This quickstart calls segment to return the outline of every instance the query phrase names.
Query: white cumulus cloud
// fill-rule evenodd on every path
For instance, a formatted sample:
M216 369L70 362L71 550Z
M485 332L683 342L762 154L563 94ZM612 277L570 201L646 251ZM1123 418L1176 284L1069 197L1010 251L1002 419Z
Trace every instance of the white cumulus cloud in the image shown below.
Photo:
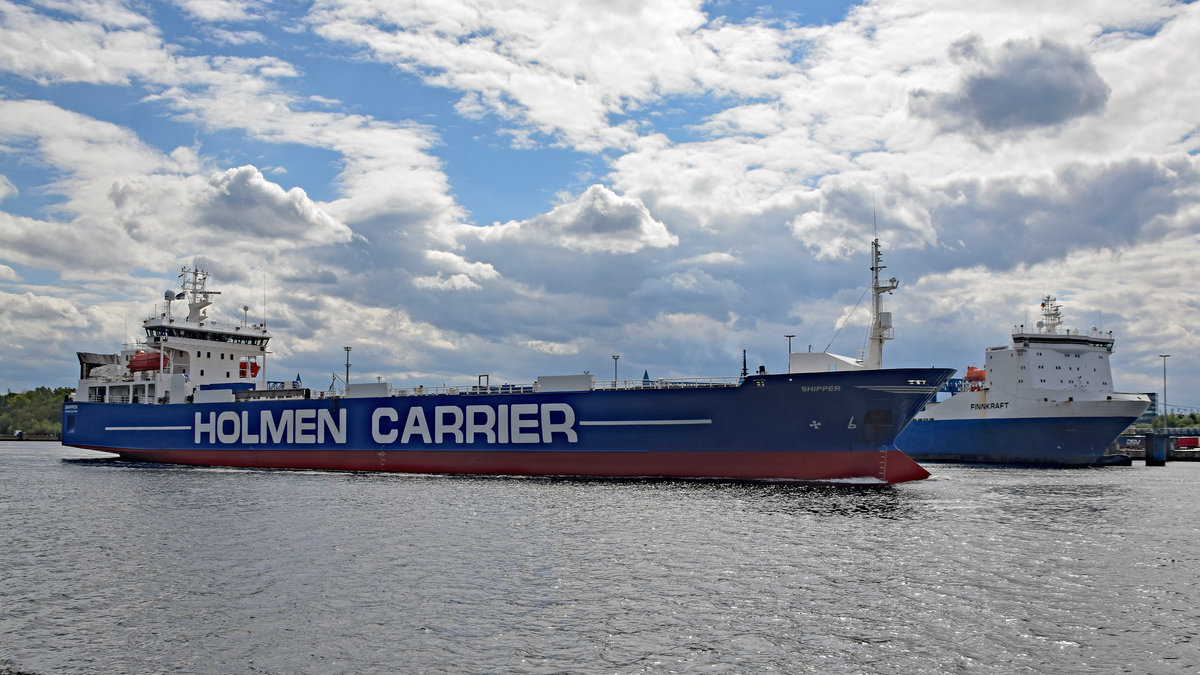
M666 226L652 217L644 204L638 199L620 196L602 185L593 185L573 201L558 205L549 212L525 221L512 221L477 230L478 235L484 239L518 238L585 252L632 253L647 247L664 248L678 245L679 238L667 230Z

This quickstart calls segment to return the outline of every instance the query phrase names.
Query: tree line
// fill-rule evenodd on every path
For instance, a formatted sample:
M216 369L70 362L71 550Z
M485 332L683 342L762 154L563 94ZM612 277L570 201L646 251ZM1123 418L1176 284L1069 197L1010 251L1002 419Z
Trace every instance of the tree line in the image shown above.
M61 430L62 405L64 398L74 390L68 387L53 388L39 387L33 390L22 393L9 392L0 396L0 434L11 435L19 430L28 435L59 434Z
M1157 428L1165 427L1170 428L1195 427L1200 427L1200 413L1194 412L1189 413L1167 413L1156 417L1150 426Z

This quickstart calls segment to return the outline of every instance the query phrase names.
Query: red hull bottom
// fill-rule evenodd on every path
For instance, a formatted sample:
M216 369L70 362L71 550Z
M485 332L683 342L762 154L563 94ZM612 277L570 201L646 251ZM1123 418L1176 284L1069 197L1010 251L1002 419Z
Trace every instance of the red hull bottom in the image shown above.
M390 451L311 450L297 451L267 450L132 450L95 447L90 449L118 453L124 460L188 465L294 469L407 472L412 473L637 478L641 477L824 482L864 480L892 483L924 479L931 474L899 450L874 452L846 451L792 453L782 452L558 452Z

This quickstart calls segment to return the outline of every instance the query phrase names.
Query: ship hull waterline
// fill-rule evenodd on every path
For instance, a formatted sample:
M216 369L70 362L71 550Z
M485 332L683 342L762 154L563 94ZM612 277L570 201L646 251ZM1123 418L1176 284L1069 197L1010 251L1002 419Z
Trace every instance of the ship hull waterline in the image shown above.
M930 473L901 451L883 450L871 453L858 451L812 453L813 458L798 458L796 453L766 452L609 452L599 451L566 453L506 451L309 451L129 450L92 447L88 449L118 454L123 461L225 467L482 475L513 475L576 478L672 478L706 480L832 482L868 479L873 482L894 483L925 479Z

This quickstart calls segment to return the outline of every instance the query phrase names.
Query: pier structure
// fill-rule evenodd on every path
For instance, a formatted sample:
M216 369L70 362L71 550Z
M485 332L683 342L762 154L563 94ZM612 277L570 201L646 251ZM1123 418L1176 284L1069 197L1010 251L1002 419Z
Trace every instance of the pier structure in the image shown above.
M1181 461L1200 461L1200 447L1196 439L1200 439L1200 427L1169 427L1153 429L1129 429L1119 438L1120 452L1134 459L1145 459L1147 466L1163 466L1168 460Z

